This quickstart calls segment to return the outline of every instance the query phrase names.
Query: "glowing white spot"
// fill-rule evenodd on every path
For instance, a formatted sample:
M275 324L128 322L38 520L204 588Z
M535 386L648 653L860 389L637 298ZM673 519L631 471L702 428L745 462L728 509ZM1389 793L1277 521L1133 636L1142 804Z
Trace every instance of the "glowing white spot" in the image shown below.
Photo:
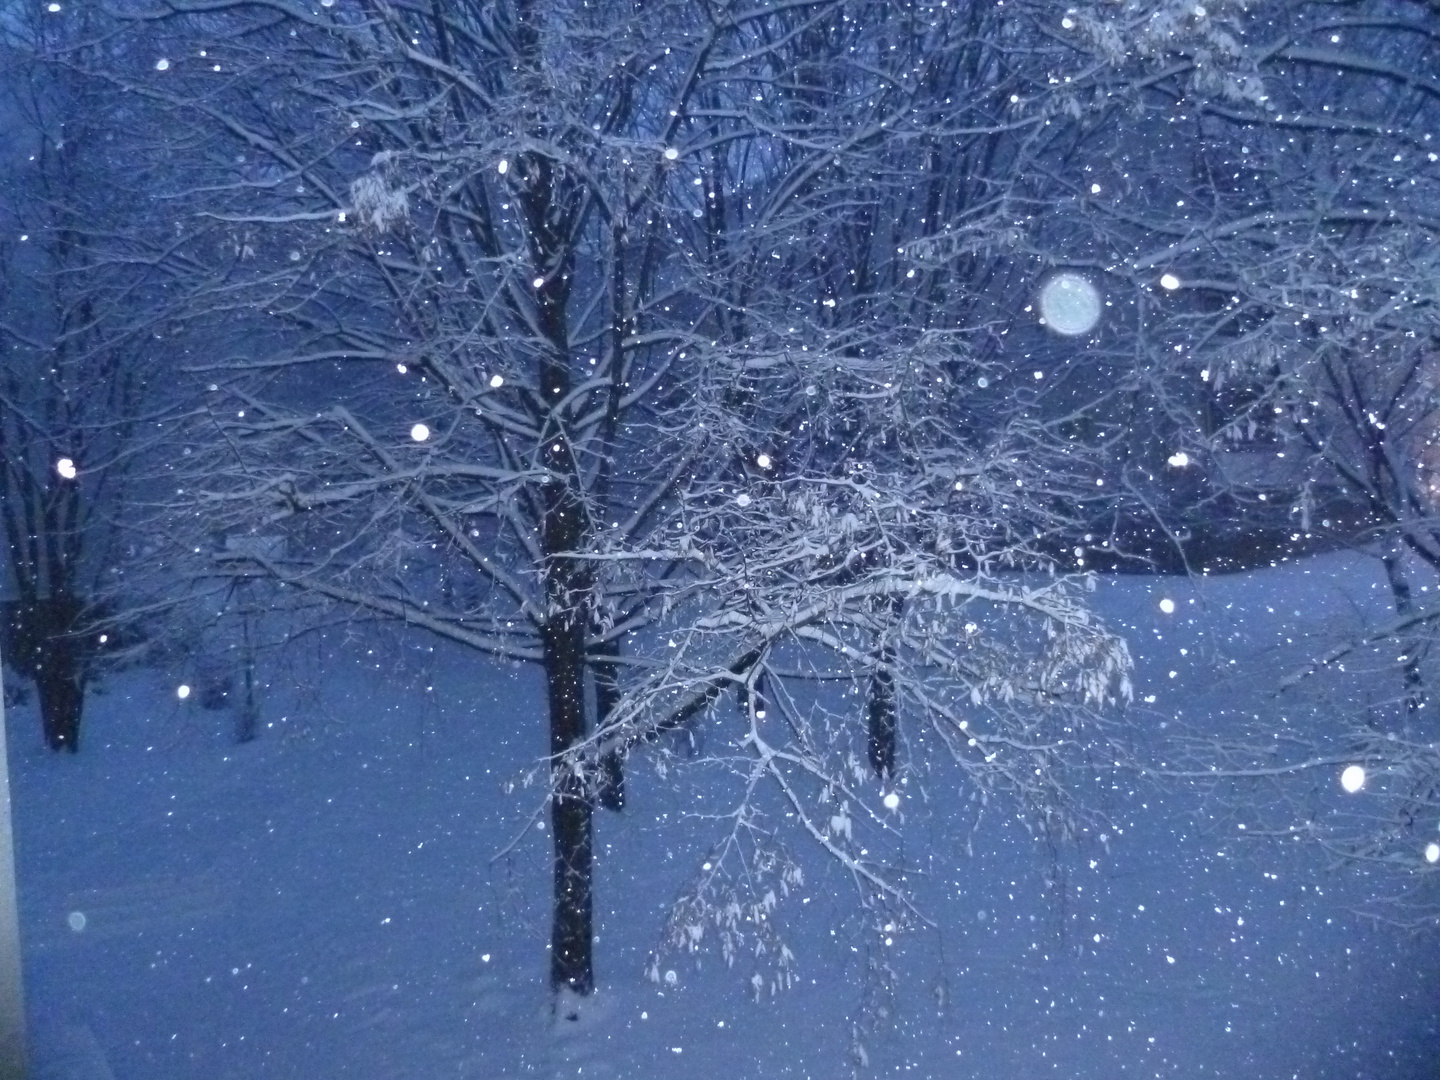
M741 507L748 507L752 501L751 497L746 493L741 492L736 499L736 503Z
M321 0L321 6L327 8L332 7L336 0Z
M1042 287L1038 299L1039 312L1046 325L1062 336L1075 336L1089 332L1098 323L1101 312L1101 298L1099 292L1091 281L1079 273L1067 271L1053 275Z
M397 371L402 374L407 373L408 369L406 364L402 363L397 363Z
M982 389L989 387L989 382L988 378L984 376L980 376L977 380L977 386Z
M679 152L675 147L667 147L664 151L665 160L672 161L678 160Z
M1172 614L1175 610L1176 606L1173 600L1167 597L1160 600L1159 605L1160 610L1166 614Z
M1102 189L1100 183L1092 183L1090 190L1091 194L1100 194Z
M963 490L964 485L963 480L957 480L954 484L954 489L958 491Z
M430 429L424 423L417 423L411 428L410 435L412 439L417 442L425 442L430 436Z
M670 986L674 986L678 981L678 976L676 971L672 969L665 971L664 978L665 983Z
M495 374L497 375L492 375L489 381L489 386L492 388L497 389L503 386L504 381L502 376Z
M87 924L87 919L84 913L80 911L71 911L67 917L67 924L71 930L78 933L84 930ZM58 5L53 5L53 7L58 9Z
M769 469L771 466L771 458L766 454L762 453L757 456L756 462L759 468L764 469Z
M1160 279L1160 285L1167 290L1175 290L1179 288L1181 283L1178 277L1169 273L1165 273Z
M1358 765L1349 765L1343 771L1340 778L1342 788L1348 793L1356 793L1364 787L1367 777L1364 768Z
M1069 30L1074 28L1075 24L1074 20L1068 16L1064 16L1061 21L1062 28Z
M497 170L500 175L505 175L508 171L509 165L508 160L502 158L497 165Z
M177 687L176 693L179 699L183 700L189 697L192 689L186 684L182 684Z
M544 285L545 279L538 275L532 282L534 288L539 289Z
M103 633L99 635L98 640L100 644L105 644L108 640L108 635Z
M1424 856L1427 862L1432 863L1440 862L1440 843L1430 842L1425 849Z
M491 954L486 953L481 955L482 962L487 963L491 960Z
M65 457L59 459L56 464L56 469L59 475L63 478L69 480L75 479L77 475L77 469L72 459Z
M896 810L900 802L900 798L897 792L892 791L886 794L883 799L883 803L886 808L890 810Z
M155 62L155 69L162 72L168 70L170 66L170 61L165 58L161 58Z
M1190 463L1188 456L1183 450L1172 455L1167 459L1169 464L1174 467L1181 468L1188 466Z
M52 2L47 7L47 11L51 13L59 13L62 9L61 4Z

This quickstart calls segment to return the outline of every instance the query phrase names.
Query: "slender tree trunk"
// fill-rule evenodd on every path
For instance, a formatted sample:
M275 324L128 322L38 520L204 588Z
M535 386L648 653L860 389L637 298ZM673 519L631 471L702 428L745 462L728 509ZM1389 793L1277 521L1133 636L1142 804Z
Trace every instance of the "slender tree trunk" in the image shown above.
M1407 720L1412 720L1425 704L1425 695L1420 663L1424 646L1418 636L1405 636L1400 642ZM1381 557L1397 613L1402 618L1414 613L1415 605L1410 585L1403 569L1400 544L1395 543Z
M583 545L587 530L581 473L571 445L566 403L572 386L567 308L575 253L573 232L578 190L560 162L537 150L519 154L511 177L526 226L534 306L528 314L540 346L538 460L548 474L538 491L546 614L541 631L550 725L554 866L551 989L587 996L594 986L592 953L593 791L588 778L576 772L568 755L585 737L586 628L593 609L590 571L574 555ZM515 92L545 102L553 90L540 44L540 17L532 0L519 0L514 7ZM536 132L543 143L549 136Z
M11 664L35 681L44 737L51 750L78 752L85 683L85 645L76 634L83 610L82 605L69 597L30 598L7 607L6 644Z
M79 730L83 707L83 680L75 665L70 649L63 644L51 644L35 675L44 734L48 746L55 751L67 750L75 754L79 748Z
M551 953L551 988L587 996L593 989L592 943L593 807L589 781L575 771L567 756L585 737L586 626L592 607L589 571L572 555L584 542L585 508L579 490L578 470L571 456L562 415L552 411L542 429L541 457L552 478L541 487L541 525L547 617L541 632L548 701L552 768L552 820L554 840L554 912ZM563 401L571 385L565 362L564 306L566 291L563 273L539 292L541 325L556 354L542 366L541 386L545 401ZM548 220L549 163L540 158L534 168L544 178L540 194L533 197L532 213L537 220ZM559 250L552 236L541 251Z
M887 632L883 635L877 658L877 665L871 677L867 707L868 731L868 755L871 766L881 780L892 779L894 775L898 736L898 719L894 678L895 649L891 635ZM896 599L889 602L891 618L898 620L901 610L901 602Z
M870 764L879 778L886 781L894 776L897 739L897 719L893 676L891 670L893 651L887 647L882 653L880 665L871 676L868 706L868 753Z
M593 869L592 806L584 778L567 765L563 756L585 736L583 685L584 667L583 638L578 621L571 612L563 611L554 616L544 630L544 658L548 697L553 768L552 822L554 838L554 907L551 953L551 983L554 990L566 989L584 996L593 990L592 941L592 877Z
M242 638L243 694L236 716L235 738L237 743L246 743L254 740L258 733L259 710L255 698L254 678L255 670L254 646L252 641L249 610L242 610Z
M617 665L612 655L608 653L592 661L596 703L597 731L602 730L620 696L618 681ZM623 810L625 801L623 759L619 751L613 751L600 758L601 775L598 780L596 798L599 805L606 809L617 812Z

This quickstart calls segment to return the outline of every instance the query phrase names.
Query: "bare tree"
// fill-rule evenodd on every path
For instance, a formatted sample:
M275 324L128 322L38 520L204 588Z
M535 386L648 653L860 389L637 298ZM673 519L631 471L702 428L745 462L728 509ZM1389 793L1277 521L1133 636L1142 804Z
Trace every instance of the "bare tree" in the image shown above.
M7 151L0 172L0 350L0 509L5 557L4 645L7 661L36 682L45 738L51 749L77 751L85 687L101 644L114 645L119 636L123 506L155 388L151 379L163 341L163 242L153 237L153 220L135 209L136 162L115 130L127 113L102 103L103 88L83 75L73 61L108 58L96 20L84 11L60 21L37 9L4 22L0 45L5 91L0 110Z
M1123 98L1145 138L1096 174L1097 189L1116 192L1076 207L1092 242L1098 236L1116 288L1129 298L1134 331L1127 341L1146 366L1152 408L1167 411L1177 447L1188 449L1168 475L1199 467L1224 487L1224 462L1241 448L1295 537L1329 530L1380 557L1395 607L1393 622L1319 657L1307 673L1333 687L1330 703L1347 717L1341 727L1297 734L1290 758L1262 734L1230 746L1208 743L1200 774L1284 778L1306 788L1317 771L1348 761L1387 779L1362 815L1327 814L1290 824L1336 853L1386 866L1405 878L1434 882L1440 798L1434 706L1426 696L1424 669L1439 612L1427 599L1440 564L1435 474L1440 334L1440 128L1440 43L1433 4L1401 1L1340 4L1284 0L1233 17L1228 46L1205 51L1188 42L1134 62L1152 70ZM1381 708L1351 679L1356 666L1398 665L1402 690ZM1268 496L1260 483L1251 505Z
M881 919L916 917L893 857L910 787L955 770L979 797L1010 791L1040 830L1067 836L1082 812L1063 776L1112 738L1094 708L1128 690L1126 648L1086 610L1082 581L1059 576L1050 553L1097 490L1098 455L1051 424L1026 351L1006 341L1045 262L1033 221L1062 165L1086 143L1055 65L1084 55L1053 40L1047 6L820 4L708 5L367 3L320 9L236 2L171 3L138 21L159 56L150 72L114 73L134 92L175 108L177 195L226 233L222 271L196 303L274 316L251 340L196 370L211 395L207 421L192 431L185 505L206 530L286 536L286 558L249 543L231 547L231 567L333 603L404 621L488 654L542 666L551 754L543 765L555 846L551 985L579 996L592 990L592 808L622 806L625 759L648 746L663 766L677 737L713 728L704 759L730 766L739 786L726 833L673 913L669 943L696 948L712 928L729 960L756 937L776 966L756 990L791 977L771 909L800 880L787 829L834 857Z

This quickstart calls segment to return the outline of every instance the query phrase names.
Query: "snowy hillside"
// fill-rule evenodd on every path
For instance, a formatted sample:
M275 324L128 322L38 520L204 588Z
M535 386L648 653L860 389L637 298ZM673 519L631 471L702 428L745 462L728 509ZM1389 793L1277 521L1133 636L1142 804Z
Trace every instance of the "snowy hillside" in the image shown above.
M715 823L688 818L692 786L715 778L634 768L627 811L598 819L598 995L582 1023L553 1030L544 993L550 864L537 790L507 784L544 752L540 686L527 670L478 664L472 655L339 635L291 651L269 675L258 741L232 746L229 716L176 696L187 672L140 670L110 677L87 708L88 744L76 758L45 751L32 705L8 713L33 1055L41 1077L191 1080L586 1077L829 1078L847 1075L861 1052L861 1075L972 1078L1191 1077L1422 1080L1440 1069L1440 944L1355 920L1349 909L1368 895L1366 877L1325 866L1313 847L1239 840L1267 808L1162 792L1127 770L1082 796L1112 816L1115 828L1057 853L1031 840L998 803L973 832L930 814L919 797L906 811L926 841L921 902L934 927L880 939L852 914L845 882L807 851L807 888L777 911L798 961L799 986L756 1004L746 969L726 970L715 952L662 958L658 985L645 977L668 903L702 858ZM1126 634L1137 661L1135 702L1129 712L1160 755L1176 728L1222 735L1241 715L1271 714L1301 726L1324 698L1272 694L1282 675L1368 621L1384 620L1386 594L1371 563L1338 556L1209 582L1135 576L1102 579L1096 599L1103 617Z

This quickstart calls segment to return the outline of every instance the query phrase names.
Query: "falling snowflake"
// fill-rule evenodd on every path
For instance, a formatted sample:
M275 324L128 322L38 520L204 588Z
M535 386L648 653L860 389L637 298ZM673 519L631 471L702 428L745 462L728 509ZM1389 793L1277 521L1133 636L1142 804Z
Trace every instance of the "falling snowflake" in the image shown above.
M1100 293L1088 278L1078 273L1067 271L1053 275L1042 287L1039 294L1038 305L1042 319L1049 328L1063 336L1076 336L1089 332L1098 324L1101 311Z

